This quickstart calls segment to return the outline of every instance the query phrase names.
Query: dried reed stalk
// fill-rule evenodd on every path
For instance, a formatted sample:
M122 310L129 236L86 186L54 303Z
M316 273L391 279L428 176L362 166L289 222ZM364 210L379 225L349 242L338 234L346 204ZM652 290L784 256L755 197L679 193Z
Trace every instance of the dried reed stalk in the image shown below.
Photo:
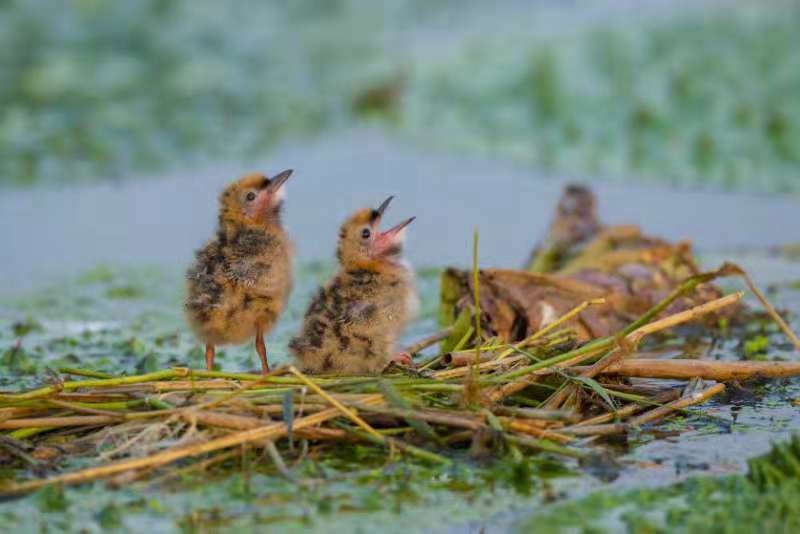
M273 423L262 427L246 430L201 443L175 448L143 458L128 459L103 466L94 467L75 472L55 476L48 478L13 484L6 488L0 489L0 495L18 494L35 490L45 486L56 484L78 484L114 475L131 470L163 466L183 458L192 457L231 447L285 436L289 430L285 423ZM293 429L300 429L317 425L342 414L337 407L293 421ZM369 404L384 402L381 394L361 403Z

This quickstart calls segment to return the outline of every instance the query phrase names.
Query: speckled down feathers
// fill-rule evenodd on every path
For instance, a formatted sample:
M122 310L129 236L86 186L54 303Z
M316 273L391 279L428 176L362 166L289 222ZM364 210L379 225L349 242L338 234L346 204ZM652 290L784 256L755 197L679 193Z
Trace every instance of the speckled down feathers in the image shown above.
M302 331L290 343L290 350L305 371L313 373L348 374L378 374L386 368L394 353L399 336L415 312L416 297L413 275L409 269L397 265L380 269L343 269L326 285L319 290L309 306Z
M282 228L276 224L263 228L237 227L219 230L217 237L196 252L196 259L186 274L187 290L185 309L189 322L195 332L204 342L216 345L242 342L253 336L257 331L268 332L273 326L283 310L292 286L292 245Z

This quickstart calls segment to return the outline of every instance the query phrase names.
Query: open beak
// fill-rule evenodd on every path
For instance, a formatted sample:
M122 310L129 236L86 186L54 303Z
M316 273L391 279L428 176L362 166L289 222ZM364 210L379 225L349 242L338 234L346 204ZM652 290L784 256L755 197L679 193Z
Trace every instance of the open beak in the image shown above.
M416 217L410 217L404 221L385 231L380 233L381 238L391 238L397 235L407 226L414 221Z
M285 183L293 173L293 169L288 169L281 172L272 178L267 188L268 192L273 193L277 192Z
M287 169L274 176L266 186L262 186L257 194L257 198L245 208L247 213L252 217L262 217L271 212L275 207L279 205L284 196L281 190L282 187L292 174L293 170Z
M385 231L378 232L375 239L374 245L377 255L382 255L388 252L396 250L401 250L402 232L409 224L415 220L415 216L405 220ZM374 225L377 227L380 223L380 221L394 197L390 195L375 211Z
M374 218L379 221L394 198L394 196L390 196L386 199L382 203L375 211L376 216Z

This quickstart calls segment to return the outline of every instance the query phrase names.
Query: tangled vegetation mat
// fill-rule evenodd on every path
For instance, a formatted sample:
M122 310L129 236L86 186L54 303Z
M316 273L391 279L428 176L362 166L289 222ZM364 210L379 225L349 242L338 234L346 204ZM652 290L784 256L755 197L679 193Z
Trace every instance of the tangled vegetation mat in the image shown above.
M568 187L549 233L535 249L526 270L479 270L477 236L473 270L448 269L442 273L438 331L426 333L406 349L416 356L414 367L393 367L381 376L310 376L291 365L280 366L267 375L203 370L183 366L161 369L147 357L140 372L116 373L64 365L38 374L37 380L0 392L0 456L5 466L0 491L8 500L38 490L36 500L27 499L3 517L14 525L32 505L70 529L86 521L85 507L96 510L89 525L123 525L127 519L168 513L155 501L142 500L141 488L180 488L210 479L193 490L200 503L224 493L228 505L178 513L180 525L194 530L268 521L297 526L325 511L382 513L461 491L475 499L508 491L530 493L532 481L575 470L614 470L608 444L719 395L729 383L800 375L800 363L793 361L715 360L693 347L694 332L733 337L745 335L750 325L773 323L795 348L800 344L790 327L743 270L730 262L710 272L698 272L688 243L672 244L645 235L633 227L605 228L596 219L592 192ZM13 326L19 341L3 355L4 366L23 373L40 369L20 343L27 332L38 325L21 322ZM767 311L763 314L741 304L743 292L724 293L715 283L719 278L740 276ZM62 487L99 481L76 501ZM128 296L121 286L107 290L105 299ZM744 355L756 355L761 338L754 338ZM88 496L107 505L88 505ZM775 474L766 467L761 473L768 478Z

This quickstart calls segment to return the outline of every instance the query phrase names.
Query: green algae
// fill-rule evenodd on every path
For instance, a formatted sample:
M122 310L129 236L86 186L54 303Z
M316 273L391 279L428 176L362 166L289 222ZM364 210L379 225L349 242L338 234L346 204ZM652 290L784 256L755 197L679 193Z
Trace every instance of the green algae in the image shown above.
M554 38L544 38L535 32L481 37L444 58L421 64L409 84L400 127L410 138L469 153L487 154L581 176L638 177L644 180L779 192L800 192L795 170L800 157L800 104L794 96L800 92L800 38L795 30L800 16L797 2L775 2L758 6L698 10L656 19L579 25Z
M538 457L507 463L502 456L481 464L465 459L449 469L436 469L408 460L398 461L370 448L354 445L340 448L338 454L323 461L309 458L291 466L293 481L282 478L266 457L251 457L244 466L241 459L231 460L203 473L189 473L160 484L128 484L112 490L102 482L71 488L54 487L0 504L0 530L98 532L107 529L128 533L148 528L166 532L210 532L235 528L245 531L259 531L266 525L280 526L282 531L348 531L353 525L407 532L422 531L447 519L472 520L507 509L509 503L526 498L549 478L571 474L559 463ZM31 295L0 299L0 347L8 347L0 360L0 390L37 386L49 380L49 370L72 367L112 373L146 372L170 365L203 366L203 352L182 322L180 273L150 269L127 269L103 266ZM315 263L300 267L299 283L284 322L272 336L275 361L287 361L285 346L317 284L329 275L334 265ZM421 317L408 336L417 336L429 332L436 322L438 270L428 269L417 275L422 295ZM218 354L225 370L247 370L258 366L252 347L227 347ZM120 301L106 298L109 288L120 286L134 287L144 297ZM82 458L64 458L58 466L63 469L76 469L87 464ZM14 464L14 469L0 473L0 480L14 478L27 470L25 464ZM398 523L396 513L413 509L415 521Z
M202 473L188 473L159 484L135 483L112 488L102 483L46 491L0 504L0 530L89 532L116 531L214 532L236 528L247 532L273 528L283 531L353 531L422 532L470 523L492 524L492 518L509 510L549 509L547 502L560 500L571 491L599 484L579 466L536 457L518 461L501 454L479 462L465 456L447 468L433 468L408 459L396 460L367 447L346 446L324 461L311 457L290 466L294 481L283 479L267 458L248 455L247 461L230 460ZM182 322L180 273L168 269L100 267L30 295L0 298L0 390L44 385L52 378L47 369L78 366L100 372L129 373L160 369L170 365L203 366L203 352ZM778 434L790 430L797 420L787 413L786 400L799 396L796 382L762 385L752 393L759 401L746 400L738 409L739 423L732 424L719 417L720 404L695 410L657 427L660 432L679 430L691 441L735 431L740 439L767 432ZM276 361L286 361L285 346L317 284L326 279L334 267L331 263L311 263L300 267L297 287L285 319L271 337ZM423 269L417 275L423 305L420 320L410 329L408 340L420 338L437 328L439 269ZM220 362L228 372L258 368L253 347L225 347ZM135 287L141 298L119 300L106 298L112 287ZM0 470L0 480L21 476L30 467L17 463ZM58 467L69 471L88 465L84 458L65 458ZM675 501L702 494L688 486L675 491ZM645 447L658 438L645 432L629 444ZM735 352L738 341L730 339L718 350ZM777 296L792 302L793 295L780 292ZM647 472L633 478L644 483ZM766 505L778 505L776 501L765 500Z
M54 11L46 0L11 1L0 2L0 108L0 183L23 184L45 181L113 180L131 172L149 172L175 166L177 161L203 161L203 157L240 158L260 155L286 136L314 133L340 119L357 87L384 71L379 27L385 12L379 4L351 1L238 2L233 7L206 0L114 2L92 1L69 2Z
M182 285L180 272L155 268L121 268L101 265L77 276L75 280L65 280L28 295L0 298L0 387L12 386L19 388L36 380L36 376L49 368L78 367L112 374L146 372L172 365L201 368L205 365L203 349L186 326L182 314ZM287 343L296 330L312 293L332 273L334 265L315 262L303 266L298 274L298 281L284 318L269 336L271 356L276 363L288 362ZM407 339L417 339L434 330L438 310L437 287L439 271L429 269L419 272L417 283L422 298L418 319L407 331ZM253 346L222 347L217 356L220 365L230 371L254 370L258 361Z
M759 335L745 341L743 348L746 358L752 360L763 360L767 359L766 355L766 351L770 345L770 341L768 337L763 335Z
M472 39L455 38L452 52L443 55L434 41L423 53L410 53L386 38L387 29L409 41L435 17L463 7L456 2L407 0L390 5L356 0L273 2L239 2L236 9L208 0L117 2L80 1L53 11L46 0L0 2L0 107L0 185L12 185L118 179L132 173L149 173L213 161L261 157L280 140L364 124L381 124L419 144L471 153L496 155L528 164L586 176L641 177L654 181L767 191L799 191L795 170L800 159L800 122L797 25L800 13L796 2L697 8L677 16L643 15L633 22L560 20L563 31L486 32ZM482 24L481 11L470 2L464 26ZM524 15L538 20L534 9Z
M794 532L800 529L800 480L798 468L800 464L800 436L789 442L775 445L768 454L749 460L749 474L718 478L693 478L675 485L663 488L613 492L599 492L573 502L554 506L546 512L532 516L518 525L517 532L560 532L701 533Z
M119 532L138 532L145 526L160 532L214 532L232 529L254 533L270 525L284 532L330 532L379 529L386 532L425 532L444 521L468 521L501 511L511 504L522 502L530 492L542 488L549 479L570 474L558 464L540 460L527 460L524 466L498 463L493 467L477 468L462 464L443 470L435 470L409 462L388 462L372 450L355 446L343 450L340 458L323 462L307 459L292 467L293 482L280 477L263 458L253 457L245 466L239 459L216 467L204 473L189 473L158 485L132 484L112 490L101 483L66 489L51 486L30 496L0 505L0 528L27 528L33 531L50 529L71 532L97 532L112 526ZM413 517L401 522L396 519L404 513L413 513Z

